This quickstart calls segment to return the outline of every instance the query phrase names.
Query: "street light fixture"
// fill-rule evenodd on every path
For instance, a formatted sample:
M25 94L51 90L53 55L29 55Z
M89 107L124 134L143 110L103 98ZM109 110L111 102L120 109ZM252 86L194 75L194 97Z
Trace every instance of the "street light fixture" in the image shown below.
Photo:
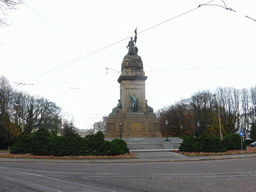
M121 138L121 128L122 122L123 121L119 120L120 132L120 140Z
M199 132L200 122L197 122L197 134L199 137ZM195 133L194 132L194 137L196 137Z
M180 125L180 130L181 128L180 134L183 135L183 125Z
M168 122L169 124L168 120L165 120L165 123L167 127L167 132L166 130L167 139L166 137L165 141L170 141L168 138L169 133Z

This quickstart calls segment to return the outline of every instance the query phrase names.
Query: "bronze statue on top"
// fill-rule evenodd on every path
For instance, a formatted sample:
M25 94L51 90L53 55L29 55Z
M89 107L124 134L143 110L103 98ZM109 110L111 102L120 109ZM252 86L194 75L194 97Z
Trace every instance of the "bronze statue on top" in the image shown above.
M135 45L137 41L137 27L134 32L135 32L135 34L134 41L132 37L131 38L131 39L126 47L128 48L128 52L127 55L132 55L133 56L137 55L138 51L138 49Z

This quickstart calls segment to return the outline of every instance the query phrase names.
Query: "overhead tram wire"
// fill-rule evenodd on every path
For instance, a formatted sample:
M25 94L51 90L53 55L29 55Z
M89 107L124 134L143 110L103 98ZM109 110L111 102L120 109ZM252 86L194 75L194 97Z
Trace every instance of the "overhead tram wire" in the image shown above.
M25 4L26 6L39 17L46 23L52 27L54 29L64 36L66 37L61 31L48 21L41 15L33 9L26 3Z
M151 73L168 72L187 71L191 71L208 70L214 70L231 69L235 69L248 68L252 68L256 67L256 65L251 65L253 66L233 66L221 67L217 67L199 68L189 68L171 69L153 70L148 70L144 71L147 73ZM82 76L69 78L63 79L58 80L50 81L52 83L62 81L72 80L86 78L96 76L101 76L106 75L106 73L102 73L100 74L93 74ZM108 75L113 75L118 73L108 73Z
M67 66L83 59L94 54L106 49L113 46L130 38L130 36L107 46L95 51L81 57L65 64L57 67L39 75L27 80L27 81L24 82L28 82L38 78L55 71ZM172 20L189 13L199 8L199 6L197 7L192 9L176 16L158 24L144 30L140 32L137 33L140 34L156 27ZM216 0L212 0L205 4L205 5L210 3Z
M140 32L137 33L140 34L151 29L163 24L177 18L193 11L201 7L199 6L197 7L192 9L176 16L160 23L151 27ZM207 2L209 3L203 4L206 5L216 0L212 0L212 1Z
M216 4L200 4L199 7L206 6L218 6L230 11L236 12L236 11L229 7L230 8L228 8L223 0L222 1L225 6L226 7ZM244 15L245 17L254 21L256 21L256 19L254 19L246 15Z

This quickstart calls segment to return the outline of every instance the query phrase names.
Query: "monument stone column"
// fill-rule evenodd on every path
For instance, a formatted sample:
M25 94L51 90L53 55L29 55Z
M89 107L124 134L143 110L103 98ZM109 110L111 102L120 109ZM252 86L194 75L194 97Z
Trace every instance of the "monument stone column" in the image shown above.
M128 49L128 54L124 58L121 65L121 74L118 79L118 83L120 83L120 98L116 107L113 108L108 118L106 125L106 138L119 138L121 134L121 138L138 137L160 137L161 135L159 129L159 122L156 116L153 112L153 108L148 105L146 100L145 89L145 82L147 78L143 69L143 63L141 57L137 55L139 49L135 46L137 38L137 33L135 29L135 38L130 40L127 47ZM122 123L120 127L120 119Z

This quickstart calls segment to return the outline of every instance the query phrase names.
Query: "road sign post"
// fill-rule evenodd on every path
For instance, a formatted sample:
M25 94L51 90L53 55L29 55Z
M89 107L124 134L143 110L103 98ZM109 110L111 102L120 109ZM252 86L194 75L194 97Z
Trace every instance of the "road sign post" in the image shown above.
M241 129L241 131L239 131L239 135L241 138L241 145L242 155L243 153L243 148L242 137L244 137L244 133Z

